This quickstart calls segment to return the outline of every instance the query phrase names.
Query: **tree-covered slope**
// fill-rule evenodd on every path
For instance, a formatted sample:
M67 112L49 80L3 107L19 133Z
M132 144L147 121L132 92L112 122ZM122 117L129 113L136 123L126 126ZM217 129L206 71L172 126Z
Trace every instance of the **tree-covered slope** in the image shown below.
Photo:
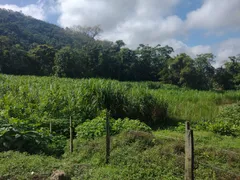
M29 16L26 16L19 12L15 12L10 10L0 9L0 35L9 37L14 44L21 44L25 49L29 49L29 48L33 43L40 44L47 44L57 48L68 45L80 45L84 42L84 38L88 38L82 34L82 37L73 37L73 35L69 33L64 29L52 24L39 20L33 18Z

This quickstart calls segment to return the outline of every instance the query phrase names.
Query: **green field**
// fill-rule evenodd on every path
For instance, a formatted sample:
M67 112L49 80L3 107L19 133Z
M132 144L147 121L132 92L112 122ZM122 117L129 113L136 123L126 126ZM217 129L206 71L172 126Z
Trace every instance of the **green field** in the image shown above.
M194 131L196 167L195 173L196 179L239 179L240 160L240 91L203 91L184 89L176 86L152 82L121 82L113 80L93 79L73 79L49 77L0 75L0 123L1 127L0 134L0 179L47 179L55 169L63 170L74 179L183 179L184 173L184 122L189 120ZM112 128L111 147L110 165L105 165L105 150L104 125L100 124L105 121L104 110L108 110L111 115ZM71 155L68 150L69 122L71 116L74 126L74 151Z

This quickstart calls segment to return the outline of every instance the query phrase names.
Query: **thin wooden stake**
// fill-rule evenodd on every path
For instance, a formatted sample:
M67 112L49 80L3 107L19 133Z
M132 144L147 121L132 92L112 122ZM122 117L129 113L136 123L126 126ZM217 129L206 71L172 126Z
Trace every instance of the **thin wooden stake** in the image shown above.
M50 134L52 134L52 120L50 120L49 128L50 130Z
M70 117L70 127L69 125L70 129L70 153L74 152L73 151L73 135L72 122L71 115Z
M194 180L194 148L193 132L194 131L190 130L190 126L189 122L186 122L185 127L185 180Z
M110 156L110 128L109 117L109 113L107 110L106 115L106 164L109 164Z

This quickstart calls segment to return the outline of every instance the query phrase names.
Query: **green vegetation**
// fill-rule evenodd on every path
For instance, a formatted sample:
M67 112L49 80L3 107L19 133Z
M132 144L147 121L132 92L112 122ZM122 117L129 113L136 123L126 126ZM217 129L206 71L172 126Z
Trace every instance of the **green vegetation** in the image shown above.
M232 104L234 105L229 105L224 107L221 109L219 114L214 121L211 122L210 129L214 132L221 133L219 134L227 135L240 136L240 104Z
M51 77L18 76L0 75L0 114L1 118L0 143L1 151L6 151L0 153L0 177L4 179L14 178L18 179L45 178L49 177L54 169L62 169L74 179L178 179L182 179L184 174L184 127L183 122L186 120L190 121L194 131L196 163L198 167L195 171L197 179L229 179L239 178L238 171L240 165L238 161L240 152L239 131L239 109L240 91L203 91L184 89L176 86L163 84L156 82L120 82L112 80L92 79L83 79L79 80ZM111 111L111 156L109 165L105 165L105 140L104 136L105 132L105 108ZM74 151L71 155L68 150L67 139L69 135L69 119L71 115L75 128ZM28 154L8 151L11 150L30 153ZM150 129L160 129L155 132ZM40 153L42 155L28 155ZM49 127L51 122L51 134ZM35 165L40 161L39 165Z
M186 54L180 54L172 57L173 47L158 45L154 47L141 44L134 50L127 48L122 40L114 42L102 41L94 39L101 31L100 26L90 27L75 27L63 29L53 25L25 16L21 13L0 9L0 74L0 99L0 179L48 179L53 171L57 169L63 170L73 179L183 179L184 173L184 122L189 121L194 132L195 152L195 173L196 179L225 179L229 180L239 179L240 159L240 56L229 57L230 61L226 62L223 67L217 68L211 66L215 59L214 54L201 54L196 57L192 58ZM105 128L107 116L110 122L111 146L110 164L105 164ZM69 122L70 116L73 122L74 152L69 153ZM45 77L28 76L31 75L43 76Z
M88 120L76 127L77 136L78 138L89 139L93 139L97 137L102 137L100 136L106 135L106 127L105 129L106 123L106 111L103 111L100 115L92 120ZM110 121L110 126L111 130L110 134L113 135L120 134L118 133L126 131L135 130L149 132L151 131L151 128L138 120L130 120L129 118L119 119L116 120L112 118L108 121Z
M33 127L34 129L45 128L49 128L50 121L52 125L52 131L62 135L67 135L69 118L71 116L76 126L89 119L93 119L99 115L103 109L107 109L111 111L111 116L116 119L121 118L139 119L152 127L162 127L173 124L182 120L186 120L191 121L193 125L200 128L204 127L204 122L212 122L217 116L224 105L229 104L238 103L240 99L240 91L213 92L182 89L169 85L163 85L159 83L145 82L141 83L120 82L111 80L93 79L86 79L78 80L50 77L45 77L39 78L31 76L13 76L1 75L0 97L1 117L8 123L18 126L18 125L26 123L28 127Z
M171 47L158 45L154 47L148 45L140 44L136 49L132 49L125 47L125 43L121 40L114 42L93 39L101 32L100 26L90 27L82 27L78 26L64 29L32 18L16 12L0 9L0 69L0 73L8 74L23 75L51 76L77 78L99 78L114 79L122 81L158 81L165 83L193 89L204 90L222 90L239 89L240 85L240 56L235 56L229 57L223 67L216 68L211 64L216 60L214 55L210 53L204 54L200 54L193 58L184 53L172 56L174 49Z
M144 132L135 131L125 132L111 138L112 145L111 150L111 157L109 165L105 165L105 138L97 138L93 140L75 139L74 144L74 154L69 154L67 150L62 159L56 159L51 157L35 155L29 155L11 151L0 153L0 176L4 179L14 178L19 179L33 179L37 177L45 178L49 177L54 169L59 169L63 170L74 179L90 179L94 180L101 179L172 179L183 179L184 169L184 147L183 140L184 134L175 131L165 130L161 130L152 134ZM239 178L239 174L240 142L239 138L230 137L217 135L209 132L195 131L195 149L196 164L197 168L195 172L196 179L225 179L230 180ZM222 170L212 168L205 165L216 167L220 167Z

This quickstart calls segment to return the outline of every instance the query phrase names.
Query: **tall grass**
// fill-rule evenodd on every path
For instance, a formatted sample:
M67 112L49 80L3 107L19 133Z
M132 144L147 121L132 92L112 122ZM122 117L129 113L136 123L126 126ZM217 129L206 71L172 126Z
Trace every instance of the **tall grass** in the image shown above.
M168 115L172 118L180 120L187 120L196 123L200 121L211 121L216 117L219 112L221 106L227 104L236 103L240 101L240 91L229 91L218 93L219 92L208 91L186 90L183 89L173 90L157 89L159 90L151 90L151 92L156 98L162 99L168 103Z
M55 77L12 76L8 76L2 75L1 80L0 96L2 97L0 100L1 116L12 121L20 120L21 121L25 120L29 123L40 123L41 125L51 120L54 124L55 120L58 127L65 124L70 116L72 116L76 125L83 122L88 119L92 119L96 117L102 109L107 109L111 111L111 115L115 118L122 118L127 117L141 120L150 125L158 123L165 120L167 117L167 104L155 97L145 88L139 88L131 87L126 84L117 81L98 79L83 79L79 80L54 78ZM60 119L63 123L58 123Z
M74 79L50 77L19 76L1 75L0 80L0 116L11 120L13 119L26 120L35 123L40 123L48 122L50 118L57 122L55 127L60 128L59 119L63 124L67 124L69 116L72 116L76 125L88 119L92 119L96 117L102 109L107 109L111 110L112 116L116 118L122 118L127 117L140 120L150 125L160 124L164 122L168 124L171 119L192 121L197 124L206 121L210 121L214 119L219 112L221 106L225 104L235 103L240 100L240 91L228 91L224 92L204 91L191 90L179 88L171 85L166 85L156 82L119 82L114 80L94 79Z

